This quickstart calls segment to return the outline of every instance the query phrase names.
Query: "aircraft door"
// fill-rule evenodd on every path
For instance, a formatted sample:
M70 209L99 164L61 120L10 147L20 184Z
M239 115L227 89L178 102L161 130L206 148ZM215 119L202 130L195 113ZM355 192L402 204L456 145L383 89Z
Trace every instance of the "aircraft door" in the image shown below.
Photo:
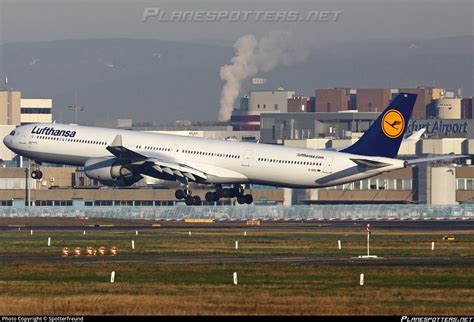
M20 146L23 146L29 149L31 146L31 145L33 138L33 134L28 133L27 131L23 129L23 130L18 133L18 144L19 142Z
M22 132L18 133L19 139L18 137L19 141L17 141L21 144L25 144L26 145L28 141L28 137L27 136L26 131L20 131Z
M330 157L326 157L324 161L323 168L323 173L332 173L332 167L333 159Z
M249 167L250 165L252 155L252 151L251 150L247 150L243 153L241 161L241 165L244 166Z
M178 147L176 144L173 144L171 148L171 154L173 157L177 157L178 155L179 148Z

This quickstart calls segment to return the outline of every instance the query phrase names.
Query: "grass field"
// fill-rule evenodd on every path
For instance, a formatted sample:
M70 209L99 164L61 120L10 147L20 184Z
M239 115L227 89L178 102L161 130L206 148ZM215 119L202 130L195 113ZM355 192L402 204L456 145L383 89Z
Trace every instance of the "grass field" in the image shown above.
M127 258L186 258L307 257L349 258L366 253L366 236L364 227L329 229L322 227L295 230L284 227L273 230L242 228L208 229L192 227L192 236L188 235L188 229L160 229L141 231L137 237L134 231L105 230L87 232L84 237L82 230L70 231L35 231L31 237L29 230L0 231L0 314L5 315L161 315L360 315L474 315L474 267L469 265L449 266L391 266L380 264L369 266L275 263L200 264L191 262L186 264L160 264L127 262ZM372 236L371 252L388 258L420 257L473 258L474 231L449 232L445 231L374 231ZM112 261L109 255L90 263L71 258L60 258L61 247L96 246L117 246L120 252ZM456 242L441 241L442 236L455 233ZM365 273L365 286L358 285L360 273ZM232 272L238 272L238 285L233 285ZM110 283L110 271L116 271L115 283ZM38 263L26 259L31 256L38 256ZM437 242L435 252L431 251L431 241ZM342 250L337 250L337 239L342 241ZM47 247L47 237L52 237L52 245ZM235 240L239 240L239 251L234 248ZM135 240L136 249L131 250L131 240ZM55 258L50 264L47 258Z

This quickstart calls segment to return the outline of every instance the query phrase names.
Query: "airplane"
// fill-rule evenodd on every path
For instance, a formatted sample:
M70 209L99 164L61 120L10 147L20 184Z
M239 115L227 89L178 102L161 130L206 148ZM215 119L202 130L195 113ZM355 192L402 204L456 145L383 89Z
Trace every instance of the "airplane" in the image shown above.
M206 193L205 198L210 204L222 198L237 198L238 204L251 204L253 200L252 194L245 194L244 184L256 184L294 188L319 188L344 184L364 179L419 163L455 159L465 156L453 155L407 160L396 159L417 95L408 93L400 93L380 115L359 140L350 146L338 151L332 150L299 148L248 142L240 142L123 130L62 124L36 123L19 126L4 138L3 142L12 151L34 161L34 169L31 174L32 178L42 179L41 162L80 166L88 177L110 186L130 186L145 176L179 182L185 189L176 189L175 198L185 201L186 205L201 205L200 196L193 196L189 186L191 182L213 185L215 190Z

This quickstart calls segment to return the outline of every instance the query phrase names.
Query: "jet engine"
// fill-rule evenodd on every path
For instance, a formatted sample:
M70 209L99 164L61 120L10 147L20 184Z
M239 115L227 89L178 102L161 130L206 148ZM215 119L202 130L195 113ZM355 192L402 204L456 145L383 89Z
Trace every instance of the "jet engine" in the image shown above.
M140 174L135 172L131 166L120 161L115 158L91 158L86 161L84 167L84 171L87 177L98 180L102 184L110 186L129 186L143 178Z

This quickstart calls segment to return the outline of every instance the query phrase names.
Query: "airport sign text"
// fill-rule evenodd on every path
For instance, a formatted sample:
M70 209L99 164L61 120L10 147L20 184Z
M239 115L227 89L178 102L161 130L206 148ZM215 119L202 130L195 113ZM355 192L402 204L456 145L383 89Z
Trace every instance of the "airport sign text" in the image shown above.
M455 123L451 122L447 123L442 120L424 121L420 123L415 120L409 123L407 130L408 133L414 132L426 127L426 133L429 134L443 133L444 134L461 134L468 133L469 124L466 121L462 122L457 122Z

